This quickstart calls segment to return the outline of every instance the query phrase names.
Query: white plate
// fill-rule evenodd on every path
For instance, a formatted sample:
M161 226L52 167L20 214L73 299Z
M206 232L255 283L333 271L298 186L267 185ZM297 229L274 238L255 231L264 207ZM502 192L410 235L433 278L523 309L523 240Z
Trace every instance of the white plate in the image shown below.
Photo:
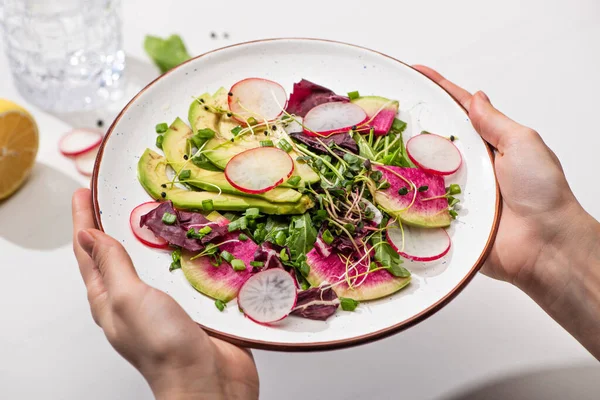
M140 277L149 284L168 293L200 324L212 335L245 346L285 351L330 349L344 347L382 338L413 325L436 312L457 294L476 273L490 250L499 220L501 201L494 174L492 153L473 128L463 108L444 90L420 73L397 60L368 49L336 42L305 39L278 39L253 42L232 46L208 53L189 61L158 78L138 94L119 115L109 130L98 156L92 182L97 226L121 242L130 253ZM150 199L137 180L136 165L141 154L155 143L155 123L170 122L179 116L185 119L192 96L229 86L246 77L263 77L281 83L290 94L294 82L304 78L325 86L341 94L356 90L365 95L373 94L400 100L401 119L409 122L405 140L423 130L448 136L452 134L460 138L456 143L465 160L459 172L446 180L462 184L460 217L449 230L454 244L448 256L436 263L427 265L407 262L406 266L413 274L413 280L409 287L384 299L361 304L355 312L339 312L324 323L290 316L276 327L261 326L244 317L232 301L224 312L219 312L211 299L197 292L187 283L181 271L169 272L170 253L147 248L135 239L129 228L128 216L134 207Z

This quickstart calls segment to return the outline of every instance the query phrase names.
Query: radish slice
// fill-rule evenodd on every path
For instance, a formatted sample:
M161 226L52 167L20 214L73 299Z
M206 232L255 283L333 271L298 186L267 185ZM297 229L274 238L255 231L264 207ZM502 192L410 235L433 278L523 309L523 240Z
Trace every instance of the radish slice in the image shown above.
M228 182L237 189L246 193L258 194L266 192L287 180L292 174L294 170L294 164L292 158L284 151L278 148L272 147L260 147L247 150L233 157L227 164L225 170L225 176Z
M168 246L168 242L164 239L156 236L151 230L144 226L140 226L140 221L142 216L148 214L162 203L156 202L146 202L133 209L130 215L130 226L134 235L139 241L148 246L155 248L165 248Z
M336 133L347 132L353 127L361 124L367 121L368 117L364 110L360 107L352 103L344 102L329 102L317 106L311 109L306 115L304 119L305 134L312 136L316 136L314 132L316 132L322 136L328 136Z
M462 158L460 152L454 144L449 140L441 136L434 134L420 134L410 139L405 146L410 159L419 167L428 172L439 175L449 175L457 171L460 167L462 163Z
M78 171L83 175L87 176L91 176L93 173L96 157L98 152L99 146L95 146L97 147L91 149L84 153L77 155L74 159L75 165Z
M240 289L238 296L238 303L244 314L257 323L266 324L278 321L288 316L296 304L297 292L294 280L284 269L268 269L254 275L246 281Z
M277 83L269 80L258 78L250 78L237 82L230 90L230 96L228 96L228 102L230 110L234 113L234 118L240 122L246 123L248 119L252 117L259 122L270 121L275 119L280 116L287 104L287 95L283 87Z
M87 152L99 145L102 140L103 135L100 131L89 129L76 129L69 132L62 137L59 143L59 149L64 156L76 156Z
M441 228L434 228L430 229L426 228L413 227L408 225L403 225L404 237L403 241L402 230L397 222L388 226L387 234L387 238L390 244L401 256L414 261L420 261L424 262L437 260L447 254L451 246L451 241L449 236L445 230Z

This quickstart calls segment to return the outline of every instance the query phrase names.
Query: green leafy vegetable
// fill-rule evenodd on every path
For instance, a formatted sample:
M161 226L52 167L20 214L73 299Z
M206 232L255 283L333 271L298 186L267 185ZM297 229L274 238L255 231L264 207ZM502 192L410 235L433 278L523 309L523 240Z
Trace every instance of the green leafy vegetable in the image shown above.
M165 39L154 36L146 36L144 43L144 48L146 52L160 70L162 74L175 67L191 58L180 36L178 35L172 35Z
M288 237L285 244L289 249L293 260L297 259L299 255L304 255L310 251L313 247L317 237L317 231L312 222L309 213L306 213L302 215L292 217L289 227Z
M340 302L341 308L345 311L354 311L357 307L359 304L359 302L355 300L350 298L340 297Z
M396 277L406 277L410 276L410 272L403 267L402 266L402 261L396 251L394 251L390 244L383 240L382 232L376 232L371 239L371 243L375 248L374 259Z

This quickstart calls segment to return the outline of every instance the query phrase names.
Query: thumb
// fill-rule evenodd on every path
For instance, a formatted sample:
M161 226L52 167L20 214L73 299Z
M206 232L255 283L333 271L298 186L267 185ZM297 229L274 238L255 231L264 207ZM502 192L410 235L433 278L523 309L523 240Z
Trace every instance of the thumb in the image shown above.
M109 293L121 290L126 290L132 283L136 283L140 281L129 255L120 243L111 237L96 229L80 230L77 235L77 239L80 245L91 258L100 272L105 287Z
M469 112L469 116L475 129L485 140L502 153L509 140L525 128L509 118L494 107L485 93L479 91L473 97L470 104Z

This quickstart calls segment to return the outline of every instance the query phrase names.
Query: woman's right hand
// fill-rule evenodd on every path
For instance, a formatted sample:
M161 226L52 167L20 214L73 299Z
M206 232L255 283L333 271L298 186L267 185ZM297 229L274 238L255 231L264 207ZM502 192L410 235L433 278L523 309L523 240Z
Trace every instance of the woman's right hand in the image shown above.
M467 111L474 127L481 136L496 149L495 166L496 175L503 198L503 210L495 243L482 271L489 276L515 284L527 293L589 349L596 357L600 357L600 249L600 224L583 209L570 189L558 158L548 147L537 132L510 119L495 108L483 92L478 92L474 95L449 81L435 71L425 66L415 66L416 69L440 85L459 101Z

